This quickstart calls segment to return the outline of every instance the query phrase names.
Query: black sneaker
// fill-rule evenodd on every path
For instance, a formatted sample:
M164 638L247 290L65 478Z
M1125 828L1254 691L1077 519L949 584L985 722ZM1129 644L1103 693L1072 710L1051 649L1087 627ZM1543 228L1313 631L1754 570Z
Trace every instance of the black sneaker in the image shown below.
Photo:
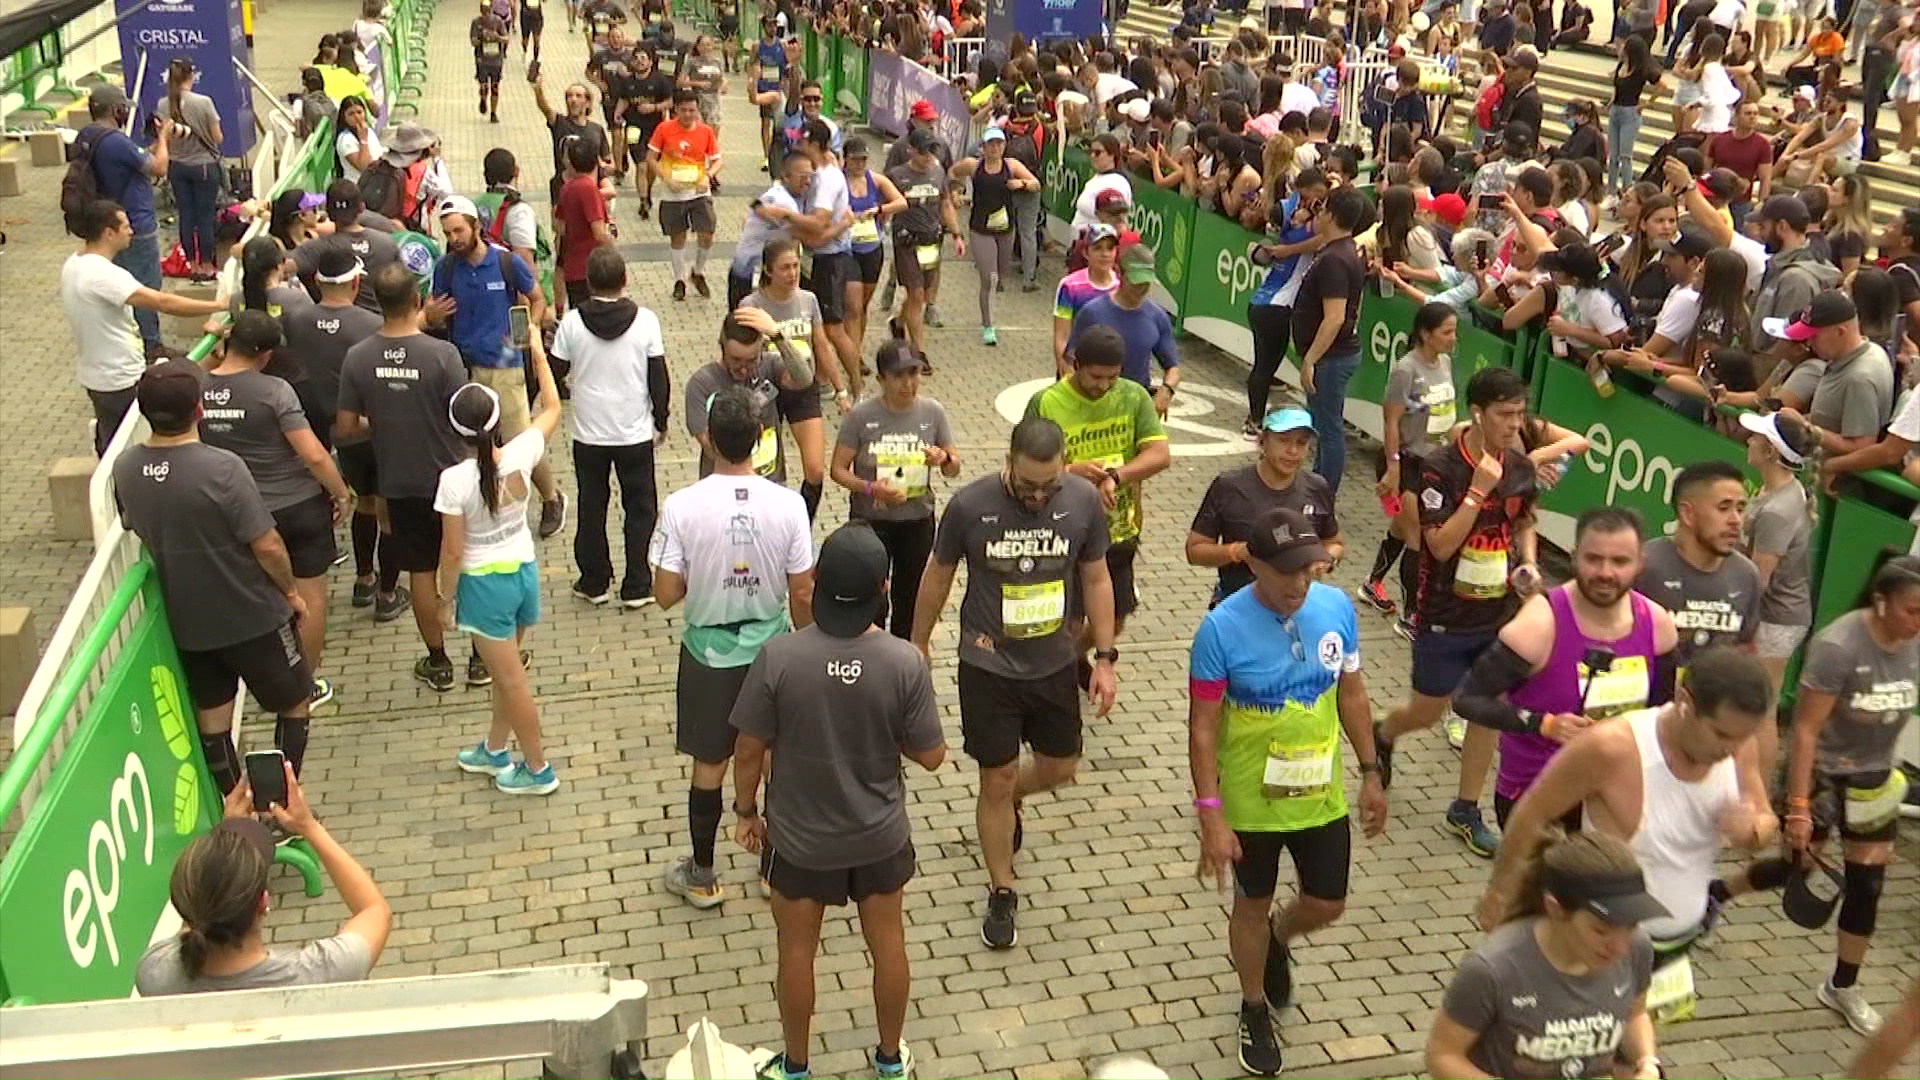
M1392 743L1385 739L1383 723L1375 722L1373 730L1375 753L1383 790L1390 788L1392 776Z
M685 301L687 294L687 285L685 281L675 281L672 290L672 299L676 301Z
M696 271L690 273L691 284L702 299L710 299L712 294L709 284L703 273Z
M1291 1006L1291 990L1290 951L1287 943L1274 936L1270 927L1270 939L1263 971L1263 987L1269 1006L1275 1010L1281 1010Z
M541 539L549 538L559 532L565 524L568 501L564 492L556 492L555 499L543 501L538 529L538 534Z
M437 692L447 692L453 689L455 682L453 665L450 659L444 659L436 662L430 654L416 662L413 671L415 677Z
M640 220L646 220L650 218L652 206L652 198L649 196L644 196L639 199L637 210L637 215Z
M1017 929L1015 919L1018 906L1018 896L1011 888L991 889L988 900L987 911L982 923L981 938L988 947L995 949L1011 949L1017 942Z
M352 590L351 607L356 608L366 608L374 605L376 596L375 586L373 582L361 582L357 580L353 583Z
M376 598L375 604L374 621L380 623L395 621L410 610L411 604L410 590L405 585L397 585L392 597L388 599Z
M1268 1008L1263 1005L1243 1003L1238 1023L1239 1043L1238 1057L1242 1068L1252 1075L1270 1077L1278 1074L1282 1066L1281 1052Z
M485 662L476 652L470 655L467 667L466 682L467 686L476 688L490 686L493 681L493 677Z

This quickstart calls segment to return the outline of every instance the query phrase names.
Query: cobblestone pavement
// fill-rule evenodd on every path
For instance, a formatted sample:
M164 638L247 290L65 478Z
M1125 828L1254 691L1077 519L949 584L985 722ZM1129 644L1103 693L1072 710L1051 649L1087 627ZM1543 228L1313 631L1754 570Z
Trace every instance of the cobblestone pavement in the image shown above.
M319 812L374 874L399 914L380 977L598 959L650 982L649 1068L657 1074L691 1022L707 1015L737 1044L778 1045L772 927L749 857L723 837L720 870L732 897L720 910L698 913L661 891L660 874L685 852L685 767L670 746L678 614L590 607L569 597L571 529L542 546L545 619L534 635L534 683L564 787L550 799L510 799L453 767L452 754L486 724L485 692L430 693L408 676L419 645L407 620L380 627L346 606L347 577L338 580L327 668L341 695L317 715L306 783ZM920 867L906 906L915 991L907 1028L925 1076L1078 1076L1115 1052L1140 1051L1177 1076L1238 1076L1233 1043L1234 985L1225 955L1225 898L1192 877L1197 844L1187 805L1184 659L1212 574L1184 565L1179 544L1208 478L1251 454L1237 434L1242 366L1190 342L1171 470L1147 484L1148 531L1138 570L1142 607L1122 641L1121 702L1108 718L1090 722L1080 783L1027 808L1020 947L991 953L977 937L986 875L972 841L976 776L958 750L951 616L935 643L935 677L956 764L909 780ZM1288 1070L1304 1075L1389 1076L1417 1074L1429 1019L1456 960L1478 937L1469 917L1488 868L1434 827L1454 787L1454 755L1434 733L1402 745L1388 834L1356 845L1352 896L1344 919L1294 950L1297 994L1282 1031ZM71 381L66 332L48 298L64 246L48 211L53 171L40 170L29 198L0 204L0 214L32 216L1 263L0 358L6 453L0 599L32 603L45 634L83 564L79 549L51 542L42 464L84 450L83 399ZM1662 1051L1674 1076L1834 1075L1858 1040L1812 997L1830 962L1830 938L1798 931L1769 904L1737 908L1699 961L1700 1018L1662 1032ZM996 466L1024 383L1049 375L1049 294L999 295L1000 347L977 346L973 270L950 266L931 350L941 373L926 388L953 416L968 477ZM434 63L421 117L442 135L457 184L477 189L481 155L496 144L517 152L533 199L543 199L548 140L515 54L497 127L475 115L462 4L445 4L431 31ZM873 1026L861 940L845 912L825 928L812 1062L818 1076L860 1074ZM676 380L712 356L721 302L669 299L663 239L625 197L617 208L637 299L661 315ZM759 190L757 126L736 82L724 105L722 241L707 271L717 286L749 196ZM1920 949L1914 873L1896 866L1863 985L1885 1009ZM1384 619L1365 613L1361 637L1377 711L1408 693L1408 652ZM1361 452L1341 509L1351 558L1337 583L1356 585L1383 526ZM273 936L291 942L330 932L343 913L333 896L310 902L282 877ZM312 0L270 12L262 39L305 41L350 10L341 0ZM555 99L584 54L553 17L544 67ZM658 465L662 494L694 477L693 449L677 419ZM284 63L261 67L272 85L287 83L301 53L283 45ZM845 498L829 492L818 535L844 518Z

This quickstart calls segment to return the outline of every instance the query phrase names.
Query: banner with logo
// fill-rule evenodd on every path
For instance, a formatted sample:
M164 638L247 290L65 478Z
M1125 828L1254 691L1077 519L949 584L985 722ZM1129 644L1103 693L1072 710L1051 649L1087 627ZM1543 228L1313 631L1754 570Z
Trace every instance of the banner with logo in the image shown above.
M222 156L235 158L249 153L256 138L251 87L235 68L235 62L253 65L244 30L240 0L153 0L142 5L139 0L116 0L117 31L121 49L124 87L136 106L138 131L130 132L142 145L150 141L149 120L159 99L165 96L167 65L178 56L191 59L198 73L192 89L211 98L219 114L223 136ZM144 79L140 74L145 59Z
M986 11L988 41L1006 41L1016 32L1035 45L1061 40L1082 40L1103 33L1104 0L989 0Z
M939 75L897 55L873 50L868 57L868 124L892 137L899 137L908 130L910 108L917 100L928 100L936 110L936 132L958 159L971 150L971 117L963 94Z
M841 112L849 114L855 122L864 122L867 116L868 66L866 49L835 35L836 87L834 100Z
M1183 320L1196 203L1173 192L1161 189L1135 175L1133 179L1134 204L1128 219L1128 226L1139 233L1144 244L1154 252L1158 283L1152 295L1173 316L1177 328Z
M1193 213L1191 254L1187 261L1185 293L1182 304L1184 330L1251 364L1254 343L1246 319L1246 305L1253 291L1264 278L1266 270L1254 264L1248 254L1251 245L1261 237L1216 213Z
M1056 132L1049 130L1044 154L1043 167L1042 207L1047 219L1047 231L1052 238L1063 244L1070 244L1072 239L1070 226L1075 214L1075 203L1092 171L1090 159L1085 150L1076 146L1067 146L1063 152L1057 149Z
M125 997L132 991L135 968L169 902L169 878L177 855L193 837L208 830L221 815L220 798L202 763L194 712L187 698L152 562L142 559L123 588L137 589L145 611L129 619L131 630L77 731L58 753L51 777L35 798L0 867L0 991L13 1003L45 1004Z

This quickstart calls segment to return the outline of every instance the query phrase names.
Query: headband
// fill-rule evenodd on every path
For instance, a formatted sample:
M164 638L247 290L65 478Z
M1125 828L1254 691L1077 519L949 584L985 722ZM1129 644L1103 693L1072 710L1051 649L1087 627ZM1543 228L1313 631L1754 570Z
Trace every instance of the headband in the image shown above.
M500 419L500 400L498 394L490 387L477 383L469 383L456 392L449 402L448 413L451 426L461 435L470 438L478 437L484 432L492 432ZM490 414L478 430L471 429L462 424L455 414L455 404L462 393L476 389L486 397L490 404Z

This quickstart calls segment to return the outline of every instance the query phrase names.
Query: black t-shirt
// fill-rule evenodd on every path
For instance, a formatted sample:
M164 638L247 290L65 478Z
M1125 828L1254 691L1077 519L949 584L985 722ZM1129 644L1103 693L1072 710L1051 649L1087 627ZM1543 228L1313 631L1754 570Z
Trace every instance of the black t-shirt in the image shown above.
M1346 237L1326 244L1305 272L1292 312L1292 336L1296 348L1304 355L1320 331L1324 313L1324 300L1345 299L1346 305L1342 326L1325 355L1329 356L1357 352L1359 345L1355 329L1366 272L1364 264L1351 237Z
M344 248L361 261L365 271L361 278L356 297L356 305L377 314L380 309L372 291L371 281L380 268L400 260L399 246L388 233L361 227L356 230L338 230L330 234L312 237L295 248L291 254L298 275L304 279L312 279L317 272L321 255L330 250Z
M363 416L368 420L379 473L380 495L390 498L433 499L441 471L462 459L465 450L448 417L448 402L468 378L458 351L452 344L419 333L400 338L378 334L348 349L344 362L338 404L339 410Z
M1506 580L1519 562L1514 546L1515 524L1532 516L1537 494L1534 469L1523 454L1510 448L1502 452L1503 475L1481 507L1475 525L1457 553L1445 561L1436 560L1424 543L1420 549L1411 622L1421 631L1487 633L1497 630L1519 605ZM1416 469L1403 469L1401 483L1403 496L1415 499L1422 530L1441 526L1452 516L1472 484L1475 463L1467 457L1463 437L1434 448L1419 458Z
M1339 536L1332 490L1322 477L1308 469L1300 469L1287 489L1273 489L1261 477L1255 464L1220 473L1209 485L1191 525L1192 532L1222 543L1246 542L1258 517L1270 509L1289 508L1309 518L1324 541ZM1232 563L1218 568L1219 595L1223 598L1252 582L1252 573L1244 564Z
M1915 302L1920 302L1920 254L1912 254L1890 261L1888 271L1897 288L1899 306L1902 311ZM1909 327L1910 333L1920 332L1919 328Z
M552 144L554 169L556 174L564 173L565 163L564 159L566 142L569 138L584 138L593 146L596 158L604 156L608 145L606 131L600 123L590 120L576 121L563 114L556 114L548 123Z
M649 136L666 115L664 111L644 112L637 107L641 104L653 104L670 102L675 89L674 80L657 69L645 76L630 75L623 80L620 95L629 103L623 120L628 126L641 128L642 133Z
M1539 133L1543 114L1543 108L1537 84L1529 83L1518 91L1505 96L1502 103L1500 121L1501 127L1516 122L1525 123L1532 132Z

